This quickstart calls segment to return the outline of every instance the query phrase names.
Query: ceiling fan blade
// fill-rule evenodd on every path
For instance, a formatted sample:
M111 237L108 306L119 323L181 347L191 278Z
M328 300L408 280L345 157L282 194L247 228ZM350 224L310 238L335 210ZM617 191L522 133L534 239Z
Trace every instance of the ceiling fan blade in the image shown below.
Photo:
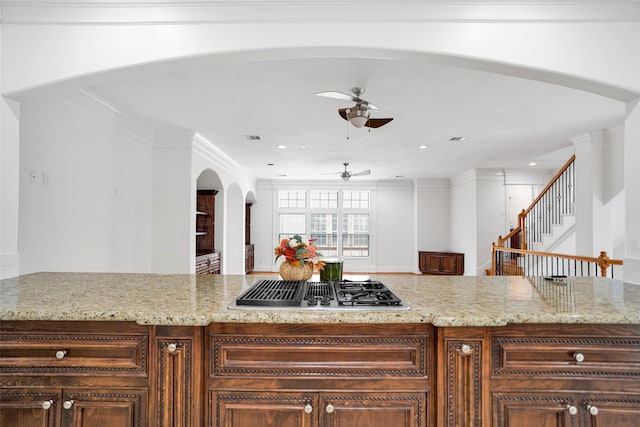
M364 106L372 110L378 110L377 106L367 101L357 97L339 92L331 91L324 92L319 92L314 95L325 97L344 100L348 100Z
M343 108L338 110L339 115L345 120L347 120L347 112L348 108Z
M362 176L369 175L371 174L371 170L366 170L356 173L352 173L351 176Z
M324 92L319 92L314 95L332 98L336 99L347 100L356 102L360 99L351 95L346 94L339 92L331 91L328 91Z
M364 126L371 128L377 128L382 126L392 121L394 119L392 118L370 118L365 124Z

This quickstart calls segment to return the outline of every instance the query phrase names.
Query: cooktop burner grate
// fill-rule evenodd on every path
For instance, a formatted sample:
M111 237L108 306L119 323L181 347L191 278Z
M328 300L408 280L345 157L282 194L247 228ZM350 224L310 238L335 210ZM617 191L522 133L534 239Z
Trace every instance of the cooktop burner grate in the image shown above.
M355 310L376 309L408 309L396 295L381 282L368 280L362 281L353 281L318 282L271 280L259 280L236 299L234 306L239 307L298 308L321 309L351 309Z
M237 305L261 306L269 306L290 307L300 306L302 300L303 290L303 282L297 281L269 280L262 280L257 282L235 300Z

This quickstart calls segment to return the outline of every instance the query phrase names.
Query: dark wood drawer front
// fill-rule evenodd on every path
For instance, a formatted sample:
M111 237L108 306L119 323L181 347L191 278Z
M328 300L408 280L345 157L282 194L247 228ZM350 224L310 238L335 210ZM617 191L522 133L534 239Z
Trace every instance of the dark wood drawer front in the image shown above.
M640 376L640 338L606 338L602 337L588 338L530 338L494 337L492 341L493 353L493 374L503 376L536 375L564 375L568 374L576 376L636 376Z
M416 337L358 337L314 338L299 337L283 338L256 336L221 336L211 335L210 340L210 376L301 375L346 376L361 375L383 377L393 376L426 377L426 365L427 343L426 338Z
M76 375L86 372L92 375L124 375L147 376L147 337L134 335L88 335L66 334L49 335L41 334L3 334L0 341L0 369L6 374L18 374L51 373Z

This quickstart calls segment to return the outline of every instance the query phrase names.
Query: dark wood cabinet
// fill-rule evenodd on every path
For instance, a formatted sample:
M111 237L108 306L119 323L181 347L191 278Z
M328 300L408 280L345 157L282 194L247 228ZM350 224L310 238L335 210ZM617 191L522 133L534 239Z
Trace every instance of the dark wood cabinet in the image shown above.
M208 425L219 427L246 427L260 425L331 427L371 426L426 427L430 425L433 409L431 394L433 351L433 334L430 325L316 325L218 324L208 327L208 388L209 392ZM279 420L275 424L266 420ZM265 418L265 422L256 422Z
M438 421L437 425L450 427L463 426L481 426L489 420L489 414L483 402L488 392L489 383L485 373L488 365L488 358L486 349L487 333L486 328L438 328L437 353L440 376L437 383L438 407Z
M195 270L196 274L220 274L220 255L215 249L215 197L218 192L215 190L197 190L196 217L196 265Z
M464 254L460 253L446 252L437 252L419 251L419 269L423 274L440 275L464 275Z
M148 327L124 322L2 322L0 349L0 425L16 427L50 426L61 427L74 427L112 425L127 427L142 427L147 425L148 403Z
M640 418L640 325L550 324L524 324L495 327L436 327L426 324L319 324L217 323L206 326L145 326L129 322L3 321L0 325L0 425L16 427L175 426L244 427L248 426L371 427L451 427L455 426L504 427L636 427Z
M245 273L248 273L254 270L255 264L254 244L250 244L245 246Z
M196 257L196 274L221 274L220 259L220 253L215 252L213 253L207 254Z
M154 398L151 411L151 425L158 427L170 427L174 426L189 427L197 427L202 425L202 401L203 397L202 388L202 328L181 326L158 326L153 328L154 334L154 348L157 362L156 368L152 373L152 394Z
M198 190L196 198L196 256L207 254L215 252L215 199L217 192L216 190Z
M640 327L636 325L573 325L522 325L493 328L491 332L492 357L490 371L494 426L525 426L628 427L637 426L640 413Z
M89 388L73 388L43 389L34 387L26 389L6 389L0 390L0 425L16 427L33 427L38 426L55 427L136 426L146 426L146 407L147 393L146 389L126 388L105 389Z

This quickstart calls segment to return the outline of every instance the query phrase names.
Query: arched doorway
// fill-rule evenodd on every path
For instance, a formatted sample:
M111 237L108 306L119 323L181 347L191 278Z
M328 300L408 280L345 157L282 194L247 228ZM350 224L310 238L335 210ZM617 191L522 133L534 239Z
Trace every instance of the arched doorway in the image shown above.
M217 174L212 169L206 169L201 172L196 181L195 236L195 273L222 273L222 266L220 260L220 251L223 239L223 220L224 198L222 194L222 185Z

